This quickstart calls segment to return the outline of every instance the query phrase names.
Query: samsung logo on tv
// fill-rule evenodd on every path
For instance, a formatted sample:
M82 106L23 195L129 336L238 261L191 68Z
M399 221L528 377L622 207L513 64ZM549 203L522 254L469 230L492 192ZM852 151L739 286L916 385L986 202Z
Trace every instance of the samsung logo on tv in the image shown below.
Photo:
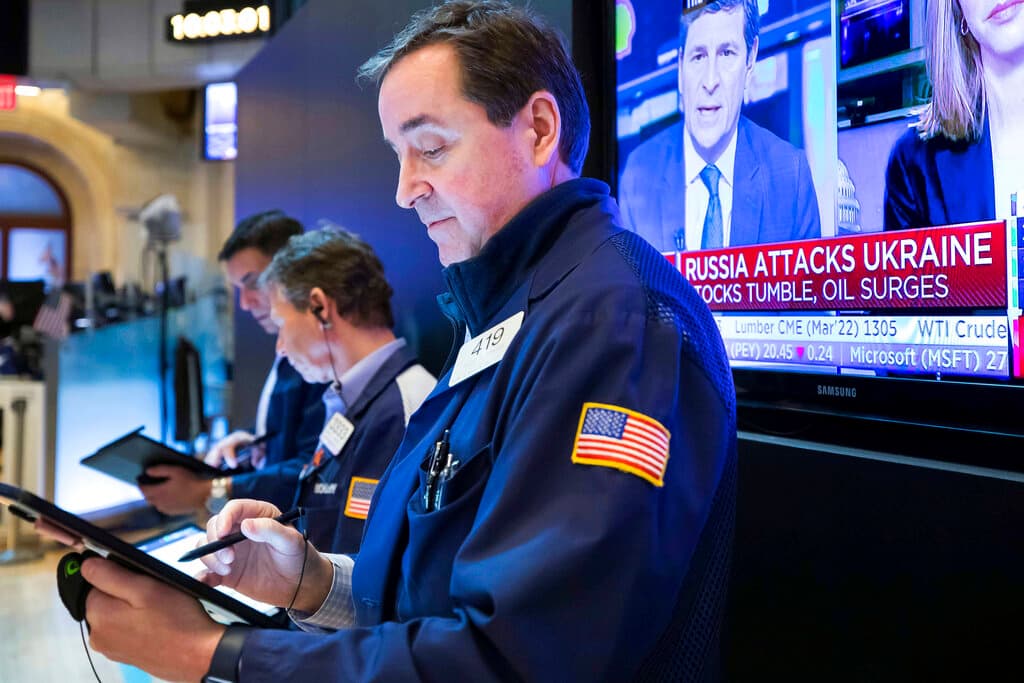
M855 387L846 387L830 385L819 385L817 387L817 392L818 396L824 396L848 398L856 398L857 394L857 391Z

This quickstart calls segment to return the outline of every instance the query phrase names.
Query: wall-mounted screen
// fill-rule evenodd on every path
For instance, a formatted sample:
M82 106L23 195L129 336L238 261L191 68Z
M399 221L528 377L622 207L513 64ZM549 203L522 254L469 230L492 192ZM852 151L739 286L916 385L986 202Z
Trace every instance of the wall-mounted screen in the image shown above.
M208 160L234 160L237 156L237 86L232 82L207 84L204 89L204 122L202 148L203 157Z
M976 132L957 142L915 127L930 96L923 50L913 49L893 63L892 54L910 47L908 16L925 17L925 0L849 0L839 5L809 0L749 0L743 1L615 0L615 176L624 224L654 244L694 285L717 317L742 401L855 412L1023 433L1024 425L1003 399L986 406L986 390L1013 391L1024 379L1018 250L1024 234L1024 164L997 164L987 118L979 120ZM955 402L936 409L930 401L948 398Z

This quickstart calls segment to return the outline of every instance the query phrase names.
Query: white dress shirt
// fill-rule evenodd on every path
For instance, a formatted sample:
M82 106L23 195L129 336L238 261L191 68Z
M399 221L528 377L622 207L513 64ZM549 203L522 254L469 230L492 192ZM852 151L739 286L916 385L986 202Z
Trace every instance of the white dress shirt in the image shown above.
M700 175L707 163L697 152L690 135L684 126L683 134L684 144L684 166L686 173L686 195L685 199L686 215L685 233L687 250L699 250L702 243L703 230L710 194ZM735 161L738 131L734 129L726 149L714 164L721 173L718 191L722 209L723 229L723 246L730 247L731 222Z
M255 435L260 436L266 433L266 425L270 399L277 381L278 365L282 360L282 356L275 356L275 360L269 372L262 390L260 396L257 408L255 424Z

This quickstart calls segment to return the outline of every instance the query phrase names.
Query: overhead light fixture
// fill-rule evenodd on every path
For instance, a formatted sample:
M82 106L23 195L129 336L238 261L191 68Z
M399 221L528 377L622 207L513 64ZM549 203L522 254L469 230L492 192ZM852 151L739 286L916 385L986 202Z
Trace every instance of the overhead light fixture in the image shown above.
M41 87L26 85L15 85L15 95L21 96L34 97L40 95L41 91Z

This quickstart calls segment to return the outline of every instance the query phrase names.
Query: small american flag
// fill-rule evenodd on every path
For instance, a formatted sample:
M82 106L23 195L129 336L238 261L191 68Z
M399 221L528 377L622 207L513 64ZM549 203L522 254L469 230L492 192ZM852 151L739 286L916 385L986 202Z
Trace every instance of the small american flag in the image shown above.
M59 340L66 338L69 332L67 320L71 311L72 297L65 292L61 292L55 301L52 296L41 306L33 322L33 328L39 332Z
M350 517L361 519L367 519L371 501L379 480L370 479L358 477L353 477L351 480L347 501L344 514Z
M659 487L663 485L663 479L669 454L670 432L657 421L643 414L616 406L596 403L585 403L583 409L572 456L572 462L614 468L637 475Z

